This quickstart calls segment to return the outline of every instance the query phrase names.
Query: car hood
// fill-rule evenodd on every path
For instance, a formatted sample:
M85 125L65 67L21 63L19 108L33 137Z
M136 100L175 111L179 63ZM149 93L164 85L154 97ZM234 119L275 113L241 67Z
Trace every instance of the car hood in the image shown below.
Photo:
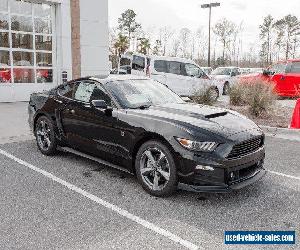
M138 114L142 116L150 116L154 119L159 119L164 120L168 122L172 122L178 125L191 128L191 131L199 129L206 130L217 134L227 138L235 134L249 130L259 129L257 125L252 121L243 116L236 112L229 110L214 107L210 106L187 103L181 104L167 104L156 106L152 106L148 109L142 110L137 109L135 110L130 110L129 113L133 113Z

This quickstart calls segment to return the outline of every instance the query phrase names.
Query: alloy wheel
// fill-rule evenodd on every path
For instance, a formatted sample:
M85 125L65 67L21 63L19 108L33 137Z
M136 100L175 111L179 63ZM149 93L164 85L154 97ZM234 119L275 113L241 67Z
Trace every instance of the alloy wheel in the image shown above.
M167 158L165 154L160 149L156 148L147 148L143 153L140 159L140 170L143 182L152 190L154 191L158 191L163 190L169 181L170 177L170 166Z
M41 148L41 149L46 151L50 148L51 144L51 132L50 128L48 124L45 120L41 120L37 126L36 134L38 143Z

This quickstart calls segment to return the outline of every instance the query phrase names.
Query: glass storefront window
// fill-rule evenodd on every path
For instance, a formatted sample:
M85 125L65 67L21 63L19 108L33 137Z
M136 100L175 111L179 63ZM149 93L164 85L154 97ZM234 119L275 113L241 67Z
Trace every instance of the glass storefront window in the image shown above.
M15 48L32 49L33 49L33 36L28 34L18 34L12 33L12 47Z
M2 66L5 65L9 66L10 64L10 58L9 51L1 50L0 51L0 63Z
M1 14L0 12L0 29L4 30L8 30L9 29L8 16L7 14Z
M34 19L35 31L36 33L51 34L52 32L52 27L51 20L47 19L40 18L36 18Z
M16 68L12 70L14 71L13 72L14 82L17 83L32 83L36 80L35 79L34 69L24 68Z
M9 33L7 32L0 32L0 47L7 47L8 49L9 45Z
M50 53L36 53L36 60L37 66L42 67L52 67L52 54Z
M39 50L44 50L51 51L52 49L52 36L36 35L35 38L36 49Z
M31 17L17 16L11 16L12 23L11 24L11 29L15 31L33 32L32 18Z
M13 54L13 62L14 66L33 66L34 64L34 59L33 54L34 53L30 52L14 51Z
M0 62L0 83L11 83L11 70L6 66L8 65L2 64Z
M0 0L0 84L9 83L47 83L53 82L54 60L54 49L53 35L54 13L53 6L49 4L43 4L33 1L7 0Z
M38 83L42 83L53 82L53 70L51 69L37 69L37 81Z

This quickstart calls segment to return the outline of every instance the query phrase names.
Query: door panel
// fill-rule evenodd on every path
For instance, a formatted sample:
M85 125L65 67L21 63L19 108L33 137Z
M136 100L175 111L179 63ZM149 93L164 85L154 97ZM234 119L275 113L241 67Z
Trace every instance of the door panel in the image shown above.
M95 155L111 162L117 162L116 151L118 147L114 142L115 138L121 135L117 125L119 123L115 112L113 110L112 115L107 115L105 111L96 109L90 105L90 100L105 100L109 106L111 103L110 97L104 92L104 90L91 81L84 81L82 82L78 82L73 91L73 96L74 100L69 100L69 101L61 112L62 125L65 132L67 141L71 147L75 148L84 152Z

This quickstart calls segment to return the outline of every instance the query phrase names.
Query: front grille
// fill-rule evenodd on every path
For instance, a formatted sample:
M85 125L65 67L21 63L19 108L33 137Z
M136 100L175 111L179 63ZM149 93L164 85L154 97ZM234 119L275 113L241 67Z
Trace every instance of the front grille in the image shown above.
M232 150L227 157L227 159L229 159L238 158L256 151L257 150L264 145L264 138L263 136L259 136L243 142L233 146Z

